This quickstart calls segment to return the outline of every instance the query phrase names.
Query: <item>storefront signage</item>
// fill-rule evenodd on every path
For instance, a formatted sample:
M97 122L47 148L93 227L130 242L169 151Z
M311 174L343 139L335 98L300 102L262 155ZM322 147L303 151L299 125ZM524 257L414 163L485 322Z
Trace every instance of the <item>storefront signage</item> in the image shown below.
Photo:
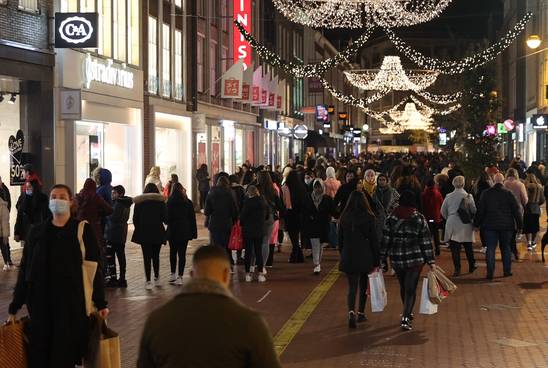
M523 141L524 143L525 127L523 123L520 123L518 127L518 142L522 143Z
M508 119L503 122L504 126L508 132L512 131L515 127L516 126L515 122L511 119Z
M331 116L332 115L335 113L335 109L334 105L329 105L328 108L328 112Z
M12 186L23 185L25 182L25 176L23 168L25 165L30 163L29 154L23 153L24 141L24 134L22 130L18 130L15 136L10 136L8 140L8 146L10 154L10 185Z
M440 146L444 146L447 145L447 133L443 132L445 133L439 133L439 144Z
M531 119L533 125L533 129L547 129L548 127L548 115L542 114L540 115L533 115Z
M497 135L496 134L496 126L492 125L487 125L485 130L484 135L491 136Z
M116 65L112 59L105 60L93 57L88 53L83 64L84 84L85 88L90 88L91 82L95 81L97 82L129 89L134 88L134 73L122 65L117 64Z
M244 68L247 68L252 63L252 52L251 47L240 32L236 26L233 27L233 38L234 60L235 61L243 58ZM239 22L247 32L252 33L252 0L233 0L233 18Z
M504 123L498 123L497 126L497 134L507 134L508 132L505 127Z
M277 130L278 128L278 122L274 120L269 119L265 119L264 124L264 128L268 130Z
M329 116L326 105L320 104L316 106L316 121L320 122L324 122L324 123L329 121Z
M55 13L55 48L98 48L98 39L97 35L98 31L98 13Z
M321 80L319 77L313 76L315 77L309 77L308 80L308 90L310 94L321 93L323 93L324 88L322 84Z
M297 139L306 139L308 135L308 127L304 125L298 125L294 127L293 132L293 136Z

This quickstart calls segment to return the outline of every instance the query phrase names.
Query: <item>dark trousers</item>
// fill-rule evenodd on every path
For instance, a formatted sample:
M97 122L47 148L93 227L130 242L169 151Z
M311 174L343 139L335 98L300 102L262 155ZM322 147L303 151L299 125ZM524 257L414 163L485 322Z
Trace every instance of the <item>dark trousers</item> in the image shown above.
M210 231L210 235L212 244L216 246L220 247L225 250L230 263L233 264L233 260L231 255L231 251L228 249L228 245L230 238L230 229L228 232L224 231Z
M200 190L199 193L200 210L205 208L205 204L206 198L208 194L209 190Z
M416 292L421 272L421 268L416 268L402 269L396 268L395 271L397 275L400 286L400 295L403 305L403 311L402 316L409 318L412 313L416 299Z
M359 308L357 312L364 313L367 299L367 295L368 277L367 273L353 273L347 275L349 290L348 288L347 301L348 311L355 311L356 295L359 286Z
M9 242L4 243L0 238L0 249L4 264L8 265L12 265L11 254Z
M435 254L438 255L440 254L440 239L439 228L439 224L438 224L434 222L428 222L429 229L433 239L434 240Z
M107 253L106 257L107 265L107 275L112 279L116 279L117 274L116 265L116 259L117 257L120 270L120 280L125 280L126 270L125 244L117 243L119 244L107 244Z
M188 241L175 242L169 241L170 253L170 265L171 273L174 274L176 273L177 263L178 259L178 276L183 276L186 263L186 252L188 244Z
M480 229L480 239L482 246L483 247L487 247L487 243L485 239L485 230Z
M143 255L146 281L151 281L151 263L154 270L155 279L159 277L159 265L160 259L159 257L161 248L161 244L142 244L141 247Z
M497 244L499 245L501 251L504 275L507 275L511 273L511 247L512 237L515 237L515 230L509 230L499 231L493 230L485 230L485 237L487 248L487 252L486 256L487 260L487 277L492 279L495 268L495 256Z
M290 257L290 262L296 263L300 263L304 262L304 258L302 250L300 244L300 231L298 230L293 229L289 231L288 230L289 237L292 244L292 249Z
M470 271L475 265L475 260L472 246L472 242L467 242L461 243L453 241L450 241L450 245L455 272L460 272L461 268L461 263L460 254L461 246L463 246L466 254L466 257L468 261Z
M263 237L244 237L245 251L245 272L249 274L252 259L254 255L255 257L256 269L261 272L264 266L263 262L262 249Z
M510 241L510 248L513 255L514 255L517 261L519 259L519 255L517 247L517 232L515 231L513 231L513 235Z

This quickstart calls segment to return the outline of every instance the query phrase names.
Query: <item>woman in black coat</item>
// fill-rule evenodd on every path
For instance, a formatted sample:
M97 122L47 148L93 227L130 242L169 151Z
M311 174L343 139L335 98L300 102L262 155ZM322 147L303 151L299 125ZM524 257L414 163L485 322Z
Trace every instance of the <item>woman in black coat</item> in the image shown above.
M14 238L16 242L25 241L29 230L32 225L40 224L52 216L48 208L48 196L41 191L40 184L36 181L27 181L23 187L24 191L20 196L16 204L17 214L14 230Z
M24 249L12 303L9 306L9 321L14 321L16 313L26 304L31 320L29 335L28 368L72 368L81 361L87 350L90 331L90 320L86 312L82 271L82 254L78 237L79 221L71 216L70 207L72 199L71 189L64 185L55 185L50 194L49 206L54 215L52 219L30 229ZM98 266L93 282L92 302L103 318L108 315L107 303L105 299L102 270ZM90 225L85 224L82 235L86 261L99 262L99 251L94 231Z
M154 285L151 280L151 262L154 269L155 281L157 284L159 280L159 256L161 247L166 241L166 233L164 225L167 221L167 212L165 199L154 183L150 183L145 186L144 193L134 198L135 208L134 207L133 221L135 229L131 241L141 245L143 255L146 280L145 288L149 290L153 289Z
M358 322L366 321L365 308L367 296L366 293L368 282L368 274L376 267L380 266L380 256L377 235L375 217L370 205L363 193L358 191L353 191L350 196L347 204L340 218L339 227L339 248L341 256L339 269L347 275L349 286L347 301L348 305L349 315L348 319L350 328L356 328L356 321L355 308L356 294L359 284L359 297Z
M266 200L260 196L257 188L253 185L249 185L247 189L248 198L245 198L240 216L240 223L244 240L245 248L245 270L246 274L245 278L246 282L252 282L252 276L250 272L252 258L255 254L256 264L256 269L259 271L258 282L266 282L264 271L264 262L262 249L263 239L266 232L266 221L269 215Z
M302 229L302 216L303 206L307 196L306 188L297 171L292 170L288 174L282 187L283 200L286 210L285 216L284 218L285 228L289 235L292 245L292 251L289 260L290 263L304 263L304 258L299 239Z
M189 241L197 238L197 233L196 218L193 204L186 195L186 191L180 183L174 183L171 194L167 203L167 233L170 250L170 262L171 274L169 282L181 285L186 261L186 252ZM178 273L176 275L177 261L178 256Z
M320 179L315 179L312 186L314 190L308 196L303 206L302 219L302 232L304 237L310 240L314 266L314 274L318 275L321 271L321 262L322 244L328 242L329 230L331 219L335 211L334 202L330 196L326 195L323 181Z

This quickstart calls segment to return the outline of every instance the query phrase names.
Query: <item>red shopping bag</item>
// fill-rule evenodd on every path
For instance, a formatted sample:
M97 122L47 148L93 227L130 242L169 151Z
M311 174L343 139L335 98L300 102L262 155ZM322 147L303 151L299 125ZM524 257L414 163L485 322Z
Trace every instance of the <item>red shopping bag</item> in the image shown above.
M229 241L228 245L228 249L237 251L243 249L243 239L242 230L239 221L237 221L232 227Z

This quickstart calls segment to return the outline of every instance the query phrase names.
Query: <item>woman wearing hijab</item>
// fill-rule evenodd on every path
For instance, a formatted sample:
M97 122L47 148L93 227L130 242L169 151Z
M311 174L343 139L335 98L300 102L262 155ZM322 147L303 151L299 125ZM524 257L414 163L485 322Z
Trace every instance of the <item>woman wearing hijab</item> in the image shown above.
M364 179L362 180L362 184L363 190L367 192L371 197L375 191L376 187L376 174L374 170L370 169L369 169L365 171Z
M302 231L305 238L309 239L312 250L312 255L314 266L314 274L318 275L321 271L321 264L322 244L328 242L329 225L334 212L334 203L332 198L325 194L324 185L322 179L315 179L312 186L312 192L307 198L304 203L302 214L303 224Z
M362 322L366 320L365 309L367 297L368 275L374 268L379 266L379 251L375 216L363 192L359 191L353 191L350 196L346 206L341 215L339 223L339 249L341 256L339 270L346 273L349 285L347 299L349 328L356 328L356 315L355 311L356 295L359 286L359 306L357 316L357 322Z

